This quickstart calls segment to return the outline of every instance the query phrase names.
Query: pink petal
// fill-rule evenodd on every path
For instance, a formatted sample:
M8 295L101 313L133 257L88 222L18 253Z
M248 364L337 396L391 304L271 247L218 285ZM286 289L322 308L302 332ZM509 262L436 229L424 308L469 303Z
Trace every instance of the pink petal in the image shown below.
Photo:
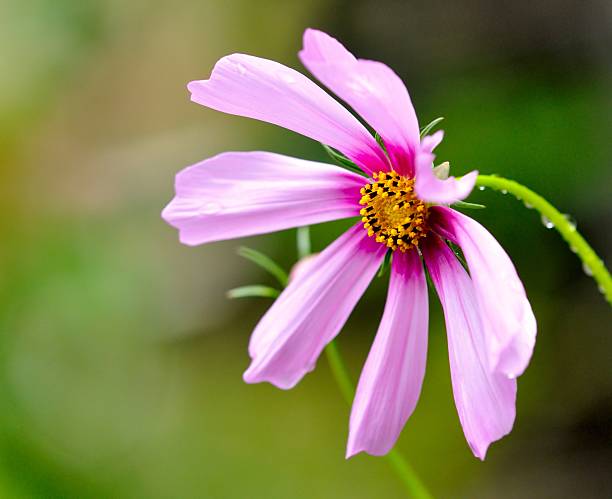
M537 328L535 318L523 286L514 266L507 254L491 234L478 222L454 210L444 207L436 207L433 212L437 219L436 225L442 234L460 246L465 256L474 285L484 327L487 332L486 337L490 368L509 377L516 377L522 374L529 362L534 348Z
M193 81L188 85L193 101L216 110L231 114L253 118L281 126L326 144L342 152L368 172L388 169L388 162L372 135L347 110L313 82L299 72L273 61L242 54L233 54L218 61L209 80Z
M428 295L423 266L416 250L405 253L394 252L391 277L386 306L376 337L361 375L351 413L347 458L362 451L375 455L384 455L392 448L406 422L417 404L425 371L427 346L428 310Z
M162 217L170 224L179 229L181 243L192 245L270 232L359 215L359 189L364 185L364 177L331 165L298 159L266 152L231 152L221 154L191 166L178 173L176 177L176 196L162 212Z
M442 141L443 135L443 131L439 130L432 135L424 137L416 157L416 176L415 187L417 195L423 200L427 202L434 203L451 204L455 202L466 198L472 190L475 184L478 171L473 171L458 179L452 176L445 180L441 180L434 175L432 166L435 158L433 151L438 144Z
M451 250L439 238L432 236L423 247L423 253L429 272L442 304L446 323L452 383L455 402L465 436L475 456L483 460L490 444L506 435L511 431L515 418L516 380L508 378L502 374L489 371L485 339L485 331L481 319L472 281Z
M371 281L384 257L386 247L370 238L360 223L350 229L321 253L311 266L311 271L296 276L260 321L252 335L248 349L253 361L244 375L245 382L252 383L267 381L283 389L292 388L305 374L313 369L316 361L322 350L339 332L359 299Z
M295 280L298 276L309 273L313 269L318 256L321 253L313 253L304 257L294 264L290 271L289 276L289 282Z
M414 172L413 155L419 144L419 128L416 115L406 87L396 73L387 66L379 62L355 58L341 43L323 32L307 28L304 34L303 49L298 55L309 71L364 118L383 138L395 169L402 174L412 176Z

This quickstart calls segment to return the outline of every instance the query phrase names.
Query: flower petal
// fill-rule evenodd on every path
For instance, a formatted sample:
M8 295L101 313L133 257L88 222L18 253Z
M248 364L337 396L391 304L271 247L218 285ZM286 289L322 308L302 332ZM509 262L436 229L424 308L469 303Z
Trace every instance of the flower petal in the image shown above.
M307 29L304 34L303 49L299 54L301 60L311 73L363 117L383 138L394 167L400 174L412 176L414 172L413 156L419 143L419 130L418 121L406 87L396 73L387 66L379 62L369 60L357 59L339 42L325 33L312 29Z
M465 256L474 285L484 327L487 332L486 337L490 368L509 377L516 377L522 374L530 360L535 344L537 326L535 318L523 286L512 262L507 254L491 234L480 224L471 218L449 208L436 206L433 211L435 222L439 232L460 246Z
M359 215L359 190L364 183L364 177L331 165L298 159L266 152L230 152L218 155L189 167L178 173L176 177L176 196L162 212L162 217L170 224L179 229L181 242L192 245L270 232Z
M233 54L218 61L209 80L193 81L187 84L193 101L216 110L231 114L253 118L278 125L324 143L342 152L369 173L380 170L388 170L388 162L377 143L365 127L340 104L309 79L297 71L276 62L243 54Z
M415 189L418 197L427 202L434 203L451 204L455 202L466 198L472 190L475 184L478 171L473 171L458 179L452 176L444 180L439 179L434 173L432 167L435 156L432 152L442 140L443 136L443 131L439 130L432 135L424 137L422 141L415 160L416 166L416 174Z
M244 375L245 382L252 383L267 381L283 389L290 389L308 372L312 370L323 348L338 334L354 307L374 276L384 257L386 247L370 238L359 222L316 257L310 272L297 275L260 321L252 335L248 349L253 361Z
M427 349L428 303L427 287L422 263L416 250L405 253L394 252L388 296L383 317L360 378L351 414L347 458L362 451L375 455L384 455L393 447L402 429L415 407L419 397L425 370Z
M484 460L489 445L510 432L515 418L516 380L508 378L502 374L489 371L485 340L485 333L478 308L472 281L451 250L438 237L432 236L423 246L423 254L431 277L443 307L447 331L450 365L454 398L462 427L467 441L476 457Z

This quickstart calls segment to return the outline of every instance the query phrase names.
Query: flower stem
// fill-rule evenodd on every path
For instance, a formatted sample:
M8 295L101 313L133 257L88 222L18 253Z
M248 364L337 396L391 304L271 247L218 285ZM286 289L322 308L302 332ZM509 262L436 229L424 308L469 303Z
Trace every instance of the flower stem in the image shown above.
M397 475L404 485L410 496L416 499L433 499L412 467L398 450L392 449L385 457ZM335 380L345 401L350 405L353 400L355 389L345 365L335 340L332 340L325 348L325 353ZM297 228L297 241L298 258L304 258L311 253L311 240L309 226Z
M396 449L392 449L385 457L397 475L404 485L410 496L416 499L433 499L412 467L400 452ZM343 361L339 349L334 339L326 346L325 351L333 376L344 398L348 404L352 403L354 392L354 387Z
M333 340L325 347L325 353L331 369L334 378L343 397L348 404L352 404L354 393L354 387L347 370L344 365L342 358L335 340Z
M612 305L612 278L602 259L596 253L577 230L575 224L540 195L515 181L492 175L478 175L476 185L510 193L518 199L539 212L550 229L554 226L568 244L573 252L582 260L584 272L593 277L597 283L600 290L608 302Z
M297 239L296 239L298 259L302 259L311 254L311 247L310 228L311 227L307 226L297 228Z

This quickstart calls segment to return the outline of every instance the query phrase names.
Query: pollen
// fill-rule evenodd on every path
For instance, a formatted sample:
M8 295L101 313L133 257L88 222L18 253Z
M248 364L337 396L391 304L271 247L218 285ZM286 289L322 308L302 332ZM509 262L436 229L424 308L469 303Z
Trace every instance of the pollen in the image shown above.
M403 177L392 171L374 173L372 182L364 186L360 191L362 196L360 202L363 207L360 211L362 218L363 225L369 236L393 250L400 249L403 253L418 246L419 240L427 235L427 220L428 210L426 204L415 196L414 189L414 179Z

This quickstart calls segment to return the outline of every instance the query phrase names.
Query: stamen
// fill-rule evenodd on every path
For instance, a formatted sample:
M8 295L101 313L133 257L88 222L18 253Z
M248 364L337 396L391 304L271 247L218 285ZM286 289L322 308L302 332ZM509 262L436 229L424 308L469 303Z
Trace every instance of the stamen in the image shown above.
M373 181L363 187L359 192L363 195L359 203L364 206L360 211L364 227L370 237L375 237L375 240L393 250L399 249L404 252L417 247L421 238L427 235L427 226L426 222L428 213L426 204L414 195L414 180L403 177L393 172L378 172L373 174Z

